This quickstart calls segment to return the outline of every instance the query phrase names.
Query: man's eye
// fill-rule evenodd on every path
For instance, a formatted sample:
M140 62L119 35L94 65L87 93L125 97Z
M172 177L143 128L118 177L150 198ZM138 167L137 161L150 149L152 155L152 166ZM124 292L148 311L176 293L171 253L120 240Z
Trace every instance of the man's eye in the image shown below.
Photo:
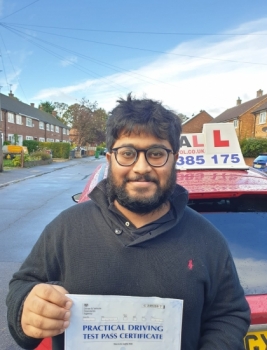
M132 151L124 151L120 153L120 155L126 158L131 158L135 156L135 153Z
M157 150L149 152L149 157L154 158L160 158L164 156L165 156L165 152L161 150Z

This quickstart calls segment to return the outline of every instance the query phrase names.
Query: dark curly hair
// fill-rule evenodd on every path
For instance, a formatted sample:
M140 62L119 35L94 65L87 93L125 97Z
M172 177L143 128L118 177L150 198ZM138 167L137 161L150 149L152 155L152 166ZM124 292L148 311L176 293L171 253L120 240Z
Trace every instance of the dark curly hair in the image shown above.
M109 152L112 148L117 139L123 134L129 135L133 132L138 134L143 133L150 134L160 139L168 140L170 143L175 154L179 149L179 142L181 131L181 120L175 113L162 106L161 102L148 99L133 99L131 93L129 93L126 100L122 99L118 100L118 104L109 114L107 122L107 128L106 145Z

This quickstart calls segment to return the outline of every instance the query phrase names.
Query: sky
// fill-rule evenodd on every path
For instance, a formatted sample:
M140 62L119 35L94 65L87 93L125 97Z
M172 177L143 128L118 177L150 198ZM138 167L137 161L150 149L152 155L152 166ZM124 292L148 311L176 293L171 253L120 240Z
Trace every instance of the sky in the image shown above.
M146 97L161 101L166 106L176 112L184 114L189 118L203 110L207 111L212 117L216 117L225 110L235 106L238 97L244 102L256 97L256 91L260 89L267 94L267 0L215 0L68 0L0 0L0 77L1 93L8 94L10 90L23 102L29 104L34 102L37 107L40 102L63 102L69 105L80 101L83 97L92 102L97 102L99 107L104 108L107 112L114 108L118 99L126 97L129 92L138 98Z

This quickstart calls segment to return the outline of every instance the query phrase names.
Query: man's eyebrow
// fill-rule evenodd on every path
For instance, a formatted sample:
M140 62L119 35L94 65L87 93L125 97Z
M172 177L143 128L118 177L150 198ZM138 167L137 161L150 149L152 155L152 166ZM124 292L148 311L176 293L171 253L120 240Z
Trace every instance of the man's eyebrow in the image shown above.
M124 143L119 146L114 148L125 147L132 147L138 150L139 149L147 149L157 147L168 149L168 147L164 146L166 145L156 143L154 144L149 145L148 147L142 148L138 147L131 143Z

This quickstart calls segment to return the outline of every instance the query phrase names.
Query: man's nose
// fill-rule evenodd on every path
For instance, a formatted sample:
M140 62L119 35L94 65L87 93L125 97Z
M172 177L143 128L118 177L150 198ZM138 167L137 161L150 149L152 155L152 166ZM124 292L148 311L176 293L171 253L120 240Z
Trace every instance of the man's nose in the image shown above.
M145 153L141 151L138 155L137 158L136 162L135 162L133 167L133 171L140 173L145 173L150 172L152 167L149 164L146 159L145 154Z

